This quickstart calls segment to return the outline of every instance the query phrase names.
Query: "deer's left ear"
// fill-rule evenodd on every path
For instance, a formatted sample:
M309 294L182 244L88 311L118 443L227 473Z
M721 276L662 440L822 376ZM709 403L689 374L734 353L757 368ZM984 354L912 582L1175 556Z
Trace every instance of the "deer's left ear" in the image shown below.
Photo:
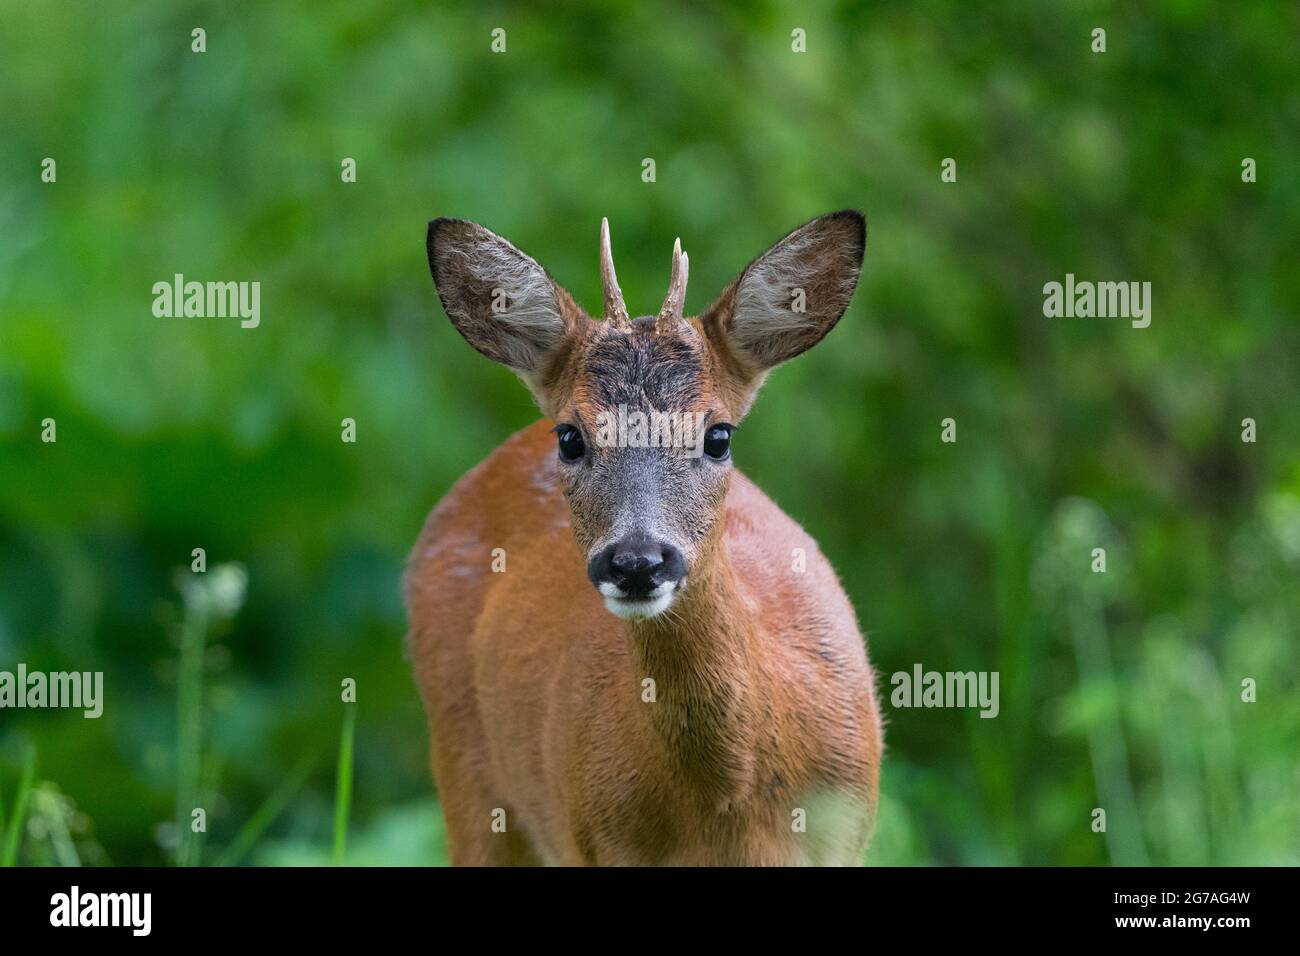
M708 334L753 374L761 373L807 350L821 340L845 313L855 289L865 250L865 218L859 211L847 210L819 217L793 231L753 261L701 319Z

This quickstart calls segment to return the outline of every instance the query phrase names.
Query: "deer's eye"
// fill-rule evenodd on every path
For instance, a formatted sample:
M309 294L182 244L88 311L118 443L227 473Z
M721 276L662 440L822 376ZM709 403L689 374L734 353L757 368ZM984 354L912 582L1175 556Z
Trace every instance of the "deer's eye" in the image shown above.
M569 425L560 425L556 430L558 438L558 451L560 459L565 462L574 462L580 459L585 451L585 444L581 433L576 427Z
M705 454L716 460L725 460L730 454L730 449L732 426L724 425L712 425L706 433L703 445Z

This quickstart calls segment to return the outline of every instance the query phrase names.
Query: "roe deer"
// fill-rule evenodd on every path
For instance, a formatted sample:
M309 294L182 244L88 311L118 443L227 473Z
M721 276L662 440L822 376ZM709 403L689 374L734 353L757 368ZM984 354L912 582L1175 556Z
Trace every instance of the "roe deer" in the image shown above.
M434 282L451 323L476 350L518 372L548 419L519 431L459 481L431 513L409 560L405 581L409 650L430 727L432 764L455 864L860 864L875 818L882 736L873 678L852 607L816 543L732 465L730 442L768 370L820 342L844 313L855 289L866 242L863 215L847 210L812 220L753 261L702 316L683 318L689 258L675 246L668 297L657 315L630 319L613 267L607 220L600 231L604 321L592 320L537 262L480 224L443 217L428 224L427 251Z

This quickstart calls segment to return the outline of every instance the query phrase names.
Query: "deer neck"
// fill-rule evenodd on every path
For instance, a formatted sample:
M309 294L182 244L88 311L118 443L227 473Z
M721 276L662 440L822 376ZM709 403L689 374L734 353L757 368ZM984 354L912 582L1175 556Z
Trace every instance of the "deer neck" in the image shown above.
M763 724L762 709L771 706L771 688L764 683L760 665L762 649L751 610L743 598L724 546L721 542L693 573L682 594L668 611L649 620L625 624L639 693L632 699L650 725L679 779L690 780L699 793L716 805L728 805L740 799L750 789L755 768L756 736ZM654 680L655 701L646 702L641 688L646 677Z

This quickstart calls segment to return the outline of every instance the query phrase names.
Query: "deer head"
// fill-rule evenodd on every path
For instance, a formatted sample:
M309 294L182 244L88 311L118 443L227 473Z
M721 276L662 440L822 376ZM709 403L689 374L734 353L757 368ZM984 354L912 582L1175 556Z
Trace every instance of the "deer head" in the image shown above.
M668 292L657 314L630 318L615 272L607 222L602 222L600 244L604 320L592 320L537 262L488 229L466 220L436 219L428 225L427 252L435 285L451 322L475 349L517 372L556 427L555 477L571 509L571 524L592 580L612 614L634 620L656 616L668 608L715 552L732 465L732 434L745 415L768 370L817 344L843 316L856 286L865 246L865 220L857 211L842 211L817 218L789 234L752 262L701 316L683 317L689 262L678 241L674 246Z

